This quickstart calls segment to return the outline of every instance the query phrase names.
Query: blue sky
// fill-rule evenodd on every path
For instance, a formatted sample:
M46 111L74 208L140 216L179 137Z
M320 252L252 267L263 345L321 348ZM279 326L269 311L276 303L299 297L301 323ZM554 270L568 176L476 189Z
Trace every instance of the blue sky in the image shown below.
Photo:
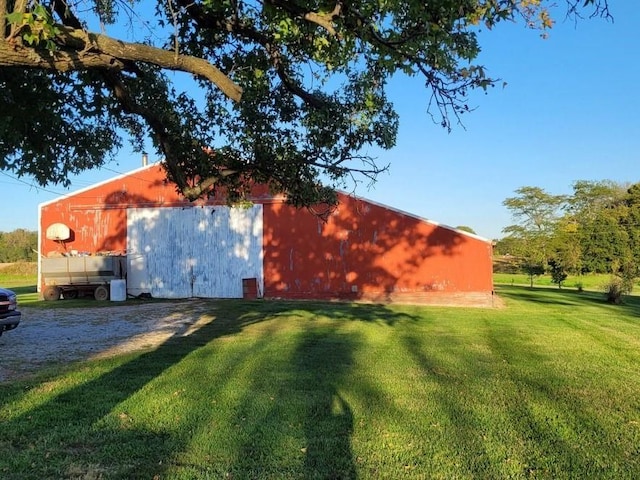
M490 76L502 79L508 85L489 90L487 94L476 92L470 99L476 110L463 117L464 126L455 126L451 134L434 123L426 112L428 96L418 79L399 78L393 82L390 95L400 115L400 129L396 148L377 154L379 164L390 164L389 173L383 173L371 189L362 184L355 193L361 196L450 226L467 225L486 238L500 238L504 227L512 223L509 213L501 203L521 186L537 186L555 194L570 193L572 184L578 180L612 180L622 182L640 182L640 28L640 10L631 1L611 0L611 11L615 18L613 23L595 19L578 22L564 21L560 9L556 15L558 21L546 40L521 25L503 24L493 31L481 33L482 60ZM2 172L0 179L4 207L0 216L0 231L11 231L17 228L37 229L38 205L70 191L55 185L42 190L25 177L19 180ZM99 171L91 171L72 179L71 192L139 167L142 159L125 145L116 162Z

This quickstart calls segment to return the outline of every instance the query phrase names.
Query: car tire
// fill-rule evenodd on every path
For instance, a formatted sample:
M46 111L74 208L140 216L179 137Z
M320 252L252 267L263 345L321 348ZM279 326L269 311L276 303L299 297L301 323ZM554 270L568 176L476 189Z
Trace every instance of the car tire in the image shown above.
M109 299L109 291L106 286L102 285L100 285L95 289L94 294L94 298L99 301L105 301Z
M60 299L61 295L61 289L55 286L48 286L44 289L43 296L44 300L49 301L56 301Z

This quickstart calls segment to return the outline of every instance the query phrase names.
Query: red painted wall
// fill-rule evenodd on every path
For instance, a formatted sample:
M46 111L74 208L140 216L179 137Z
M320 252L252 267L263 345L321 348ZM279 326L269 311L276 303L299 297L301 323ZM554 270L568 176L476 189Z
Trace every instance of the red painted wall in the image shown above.
M471 293L492 294L492 248L489 242L379 205L340 194L340 204L326 224L307 211L296 211L279 203L264 208L264 254L265 296L296 298L345 298L383 300L406 296L415 297L466 292Z
M446 228L389 208L340 194L340 206L330 215L326 223L305 209L297 210L270 196L263 185L254 190L254 202L264 204L264 296L290 298L341 298L387 300L405 296L420 298L456 293L474 293L490 296L493 288L491 244L479 238ZM40 213L40 251L43 256L75 250L93 254L104 252L126 252L126 208L192 205L177 194L173 185L165 182L163 170L155 164L127 175L42 205ZM46 239L45 232L48 226L59 221L72 229L72 241L62 243Z
M162 169L156 165L137 170L129 175L96 185L49 203L41 205L40 214L40 251L45 257L53 252L63 253L73 250L94 254L102 252L124 252L126 248L126 210L130 207L173 206L186 203L177 194L173 185L165 182ZM69 226L73 232L71 241L62 243L46 239L45 234L47 227L58 222Z

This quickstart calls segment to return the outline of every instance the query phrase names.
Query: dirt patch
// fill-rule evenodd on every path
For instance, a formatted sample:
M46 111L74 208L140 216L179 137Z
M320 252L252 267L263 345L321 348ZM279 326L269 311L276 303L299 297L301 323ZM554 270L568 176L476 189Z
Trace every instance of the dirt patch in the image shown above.
M58 308L49 310L22 308L22 320L18 328L0 336L0 382L14 380L28 375L43 367L71 361L100 357L156 347L174 335L188 335L201 325L211 322L214 304L210 301L196 299L174 303L125 304L111 307L74 309Z

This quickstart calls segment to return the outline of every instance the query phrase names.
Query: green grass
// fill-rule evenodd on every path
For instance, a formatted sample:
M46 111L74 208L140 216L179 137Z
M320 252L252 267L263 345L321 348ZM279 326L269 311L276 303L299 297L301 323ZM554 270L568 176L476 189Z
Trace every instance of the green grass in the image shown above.
M589 274L587 275L569 275L562 285L562 288L575 289L581 284L584 290L599 291L603 291L603 287L610 279L612 275L604 274ZM528 275L522 274L494 273L493 277L495 285L530 285L530 279ZM534 276L534 286L541 286L558 288L557 284L554 284L550 275Z
M305 302L211 301L213 320L188 337L176 337L152 351L56 367L36 378L0 385L0 479L192 479L463 478L640 478L640 301L630 296L624 306L607 306L598 294L505 286L497 290L507 305L501 309L432 308Z
M26 306L30 308L41 309L45 309L95 307L106 307L115 306L111 301L96 301L91 294L84 294L73 300L48 301L44 301L41 296L37 291L37 264L24 262L11 264L0 268L0 287L11 289L18 295L19 307ZM129 303L136 303L161 302L166 300L158 299L149 300L145 299L128 299Z
M21 262L0 266L0 287L5 288L9 288L18 294L20 304L31 304L39 301L39 296L37 292L37 263Z

